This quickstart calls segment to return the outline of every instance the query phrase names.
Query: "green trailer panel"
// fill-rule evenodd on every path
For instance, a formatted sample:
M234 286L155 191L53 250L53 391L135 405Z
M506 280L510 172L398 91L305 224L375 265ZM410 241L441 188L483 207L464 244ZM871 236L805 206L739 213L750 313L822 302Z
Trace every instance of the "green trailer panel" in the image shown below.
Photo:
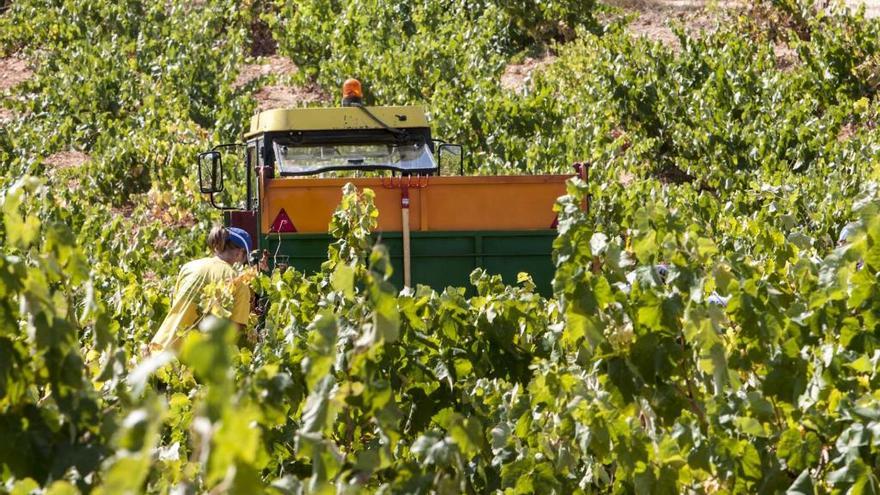
M500 274L506 284L515 284L519 272L528 272L532 277L539 293L549 297L552 293L551 284L554 273L551 255L553 241L557 234L555 230L534 231L467 231L445 232L412 232L410 239L411 263L411 279L413 284L424 284L441 291L448 286L467 287L469 295L474 292L468 277L476 267L482 267L492 274ZM327 260L327 248L332 239L328 234L271 234L260 237L260 248L279 255L278 262L285 262L299 270L309 273L318 271L322 263ZM403 253L401 232L375 234L376 240L388 248L394 270L392 281L397 288L403 287Z

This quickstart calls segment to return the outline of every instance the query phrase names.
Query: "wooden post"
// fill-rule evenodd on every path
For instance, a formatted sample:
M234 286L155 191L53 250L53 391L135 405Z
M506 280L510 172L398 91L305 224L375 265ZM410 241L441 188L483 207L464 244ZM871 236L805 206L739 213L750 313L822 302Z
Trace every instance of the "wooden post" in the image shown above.
M410 244L410 229L409 212L410 200L408 186L404 185L402 189L401 207L402 221L402 232L404 276L404 284L407 288L411 286L411 267Z

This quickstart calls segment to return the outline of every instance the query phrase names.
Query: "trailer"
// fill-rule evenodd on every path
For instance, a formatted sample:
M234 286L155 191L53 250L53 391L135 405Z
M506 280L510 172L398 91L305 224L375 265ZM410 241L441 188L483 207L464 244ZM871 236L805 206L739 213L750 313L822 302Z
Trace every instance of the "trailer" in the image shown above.
M549 296L554 272L551 255L556 223L553 206L571 175L465 176L463 147L433 139L424 108L417 106L366 107L360 104L360 87L347 80L342 107L278 109L261 112L253 117L244 144L224 144L199 155L199 186L215 207L225 210L227 224L248 230L260 250L268 250L275 264L285 264L305 272L316 272L327 258L328 226L346 183L373 190L379 215L374 239L387 247L394 268L392 282L398 287L424 284L442 291L446 286L469 287L469 276L476 267L501 276L506 283L515 283L520 272L530 273L538 291ZM244 175L246 193L243 204L228 206L217 203L216 196L225 190L222 151L240 148L246 171ZM441 175L441 171L459 171L458 175Z

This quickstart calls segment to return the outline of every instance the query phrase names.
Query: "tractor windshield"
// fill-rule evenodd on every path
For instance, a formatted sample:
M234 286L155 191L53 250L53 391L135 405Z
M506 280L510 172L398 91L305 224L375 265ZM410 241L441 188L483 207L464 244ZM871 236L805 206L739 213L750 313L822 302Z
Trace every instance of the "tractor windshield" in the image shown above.
M310 175L328 171L341 170L390 170L415 173L434 173L437 169L437 164L429 148L424 144L395 145L391 144L372 144L292 145L276 142L274 146L275 155L282 175Z

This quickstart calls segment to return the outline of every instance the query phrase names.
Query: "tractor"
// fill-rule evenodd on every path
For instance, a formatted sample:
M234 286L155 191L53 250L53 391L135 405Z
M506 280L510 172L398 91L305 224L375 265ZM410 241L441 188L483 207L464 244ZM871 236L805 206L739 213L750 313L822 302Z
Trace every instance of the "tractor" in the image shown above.
M434 139L424 108L417 106L366 106L361 103L362 92L357 80L348 80L344 86L342 107L274 109L253 116L243 144L223 144L198 155L200 191L208 196L212 205L225 211L225 223L248 230L260 251L268 250L273 265L287 265L307 273L317 271L327 258L329 221L341 198L343 185L350 182L359 189L372 188L379 215L375 238L387 247L393 268L392 282L398 287L424 284L442 291L446 286L469 287L469 276L476 267L501 276L506 283L515 283L520 272L530 273L538 292L549 296L554 272L551 254L556 225L555 200L565 193L565 183L572 175L465 176L465 155L462 146ZM220 203L216 197L226 189L223 157L231 153L236 157L243 157L244 173L237 173L244 186L243 198L234 207Z

